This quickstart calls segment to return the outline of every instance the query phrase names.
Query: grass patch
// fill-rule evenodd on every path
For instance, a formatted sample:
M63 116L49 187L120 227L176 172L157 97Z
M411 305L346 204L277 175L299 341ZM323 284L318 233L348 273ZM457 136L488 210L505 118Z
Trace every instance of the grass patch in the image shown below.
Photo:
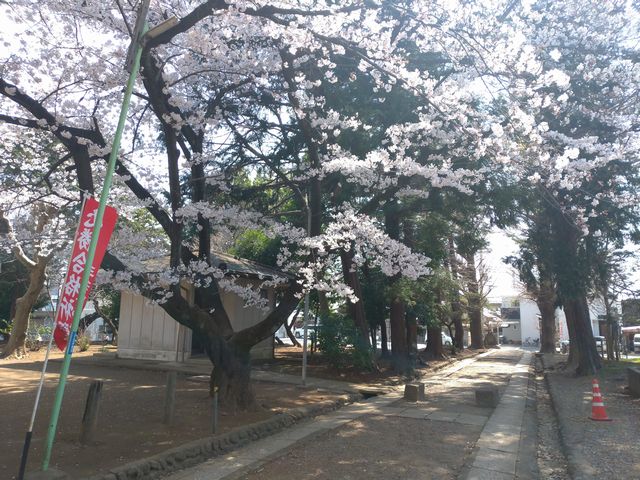
M640 367L640 358L634 358L632 359L628 359L622 360L618 362L605 360L601 373L604 377L613 376L618 376L622 374L626 374L626 369L630 367Z

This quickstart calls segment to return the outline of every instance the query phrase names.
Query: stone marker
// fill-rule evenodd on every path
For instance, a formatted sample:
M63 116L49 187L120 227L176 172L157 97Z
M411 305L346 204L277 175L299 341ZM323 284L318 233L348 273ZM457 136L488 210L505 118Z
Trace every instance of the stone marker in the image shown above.
M91 383L88 393L81 425L80 442L84 444L88 444L94 440L95 432L97 428L98 416L103 384L102 380L96 380Z
M495 408L499 402L499 392L497 387L483 387L475 389L475 398L477 406Z
M406 384L404 392L404 399L407 401L415 402L419 401L424 400L425 396L425 386L423 382L418 384Z
M164 411L164 418L163 422L168 425L171 425L173 421L175 410L175 395L177 379L177 372L172 371L167 373L167 380L165 396Z
M629 391L633 397L640 397L640 368L629 367L627 369L628 383Z

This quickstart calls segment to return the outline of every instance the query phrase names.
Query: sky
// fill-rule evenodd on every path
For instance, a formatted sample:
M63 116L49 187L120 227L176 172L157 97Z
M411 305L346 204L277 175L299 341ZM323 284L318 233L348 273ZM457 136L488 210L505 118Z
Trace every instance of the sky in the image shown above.
M522 292L522 288L518 281L518 277L516 271L510 266L504 263L502 259L507 256L516 254L518 250L516 242L511 238L509 234L498 229L494 228L488 236L489 245L487 249L481 253L481 255L487 268L490 279L491 288L489 294L490 301L500 301L503 297L516 296Z

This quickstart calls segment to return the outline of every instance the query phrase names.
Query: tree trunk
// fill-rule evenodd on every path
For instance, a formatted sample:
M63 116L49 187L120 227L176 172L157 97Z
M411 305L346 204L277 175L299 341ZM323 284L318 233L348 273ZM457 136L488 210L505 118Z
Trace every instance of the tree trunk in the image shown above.
M468 307L470 323L471 343L470 349L479 349L484 348L484 344L482 322L482 305L481 298L482 292L479 291L479 285L477 275L474 255L470 254L465 257L467 264L467 286L469 299L468 302Z
M346 252L342 251L340 255L343 273L344 281L353 291L358 300L355 303L348 301L348 308L349 314L354 322L359 335L359 341L362 342L362 347L370 350L371 346L369 342L369 328L364 307L364 303L362 300L362 291L359 278L357 272L357 268L353 261L353 251Z
M409 365L405 312L405 306L403 301L393 292L390 307L391 355L395 370L402 373L407 372ZM386 231L390 238L396 240L400 240L400 218L397 201L392 201L387 204L385 210L385 225ZM399 279L397 276L389 280L389 289L392 293Z
M381 339L381 357L385 358L389 357L388 341L387 328L387 324L385 319L381 319L380 327L381 331L380 335Z
M330 315L330 311L329 304L327 297L326 292L322 291L317 291L318 295L318 299L319 305L320 317L325 320Z
M568 368L572 370L578 375L587 375L596 373L601 367L601 360L597 351L593 334L588 306L586 298L588 271L582 258L584 254L581 250L578 230L566 220L561 211L553 210L553 229L555 256L559 259L554 276L557 278L557 285L566 316L570 339L570 352L568 362Z
M390 316L391 338L392 350L391 355L395 370L404 374L409 368L409 354L407 342L405 311L405 306L403 301L398 298L394 298L391 303Z
M27 290L23 296L17 299L15 313L11 323L12 325L10 338L2 353L1 358L6 357L14 353L18 356L24 356L26 353L25 349L26 333L28 328L29 318L32 310L38 298L46 280L46 268L50 257L46 257L38 256L36 263L29 267L29 284Z
M296 311L290 324L286 320L284 323L286 333L288 337L292 342L293 345L297 347L301 347L301 345L295 336L292 331L292 327L295 323L300 312L302 307L300 305Z
M376 352L377 340L376 328L370 328L371 342L372 347L372 351L375 353Z
M540 352L545 353L555 353L556 339L555 304L556 297L554 288L552 283L541 278L536 302L541 314L541 335Z
M440 359L445 358L444 349L442 343L442 330L441 326L433 326L427 325L427 343L425 353L426 351L428 359Z
M451 305L452 309L452 319L455 330L453 338L453 343L456 349L461 350L464 348L464 329L462 321L462 310L459 293L456 289L454 293ZM458 262L456 258L455 246L454 241L452 236L449 236L448 242L449 246L449 263L453 280L457 282L459 278Z
M417 324L418 324L416 315L412 313L407 313L406 316L407 345L409 354L409 363L411 368L415 368L418 353L417 344Z
M568 368L573 371L578 375L584 375L595 374L602 366L600 357L597 351L591 325L587 303L586 299L564 299L563 304L566 317L570 338L570 353L568 361Z
M213 369L210 378L210 392L211 396L217 389L220 403L234 410L246 410L254 406L255 399L250 380L251 374L251 366L249 350L219 343L218 348L210 348L206 350L213 365Z
M610 360L615 360L615 345L614 341L616 336L614 332L614 321L612 311L611 309L613 300L610 301L606 289L603 295L603 301L605 306L606 322L606 346L607 358Z

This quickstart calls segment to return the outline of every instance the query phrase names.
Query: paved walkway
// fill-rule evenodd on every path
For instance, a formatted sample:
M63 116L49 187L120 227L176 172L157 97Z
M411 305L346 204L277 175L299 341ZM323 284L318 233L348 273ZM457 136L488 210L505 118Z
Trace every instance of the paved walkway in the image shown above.
M513 370L509 384L501 398L500 403L484 426L480 437L476 445L477 449L471 469L466 477L466 480L515 480L518 457L521 444L521 436L527 396L527 391L529 380L529 370L531 363L531 353L525 352L520 360Z
M454 478L462 472L465 480L496 479L515 479L516 463L525 406L530 354L525 353L517 364L522 352L518 349L507 348L488 352L452 365L423 380L427 386L427 401L415 403L404 402L400 388L394 388L390 393L348 406L330 414L315 418L226 455L214 458L198 466L170 475L167 480L191 480L295 478ZM401 430L399 438L418 435L419 442L412 441L418 455L410 456L400 465L388 465L390 460L396 458L394 450L406 449L404 445L384 444L393 436L375 435L385 425ZM488 383L500 386L504 392L497 410L475 406L474 389ZM305 448L304 460L297 470L288 457ZM339 457L341 452L349 457L359 451L362 457L346 463ZM376 458L375 448L383 448L385 459ZM436 444L445 446L444 451L432 448ZM471 448L475 445L476 457L470 456ZM450 446L445 443L455 437Z

